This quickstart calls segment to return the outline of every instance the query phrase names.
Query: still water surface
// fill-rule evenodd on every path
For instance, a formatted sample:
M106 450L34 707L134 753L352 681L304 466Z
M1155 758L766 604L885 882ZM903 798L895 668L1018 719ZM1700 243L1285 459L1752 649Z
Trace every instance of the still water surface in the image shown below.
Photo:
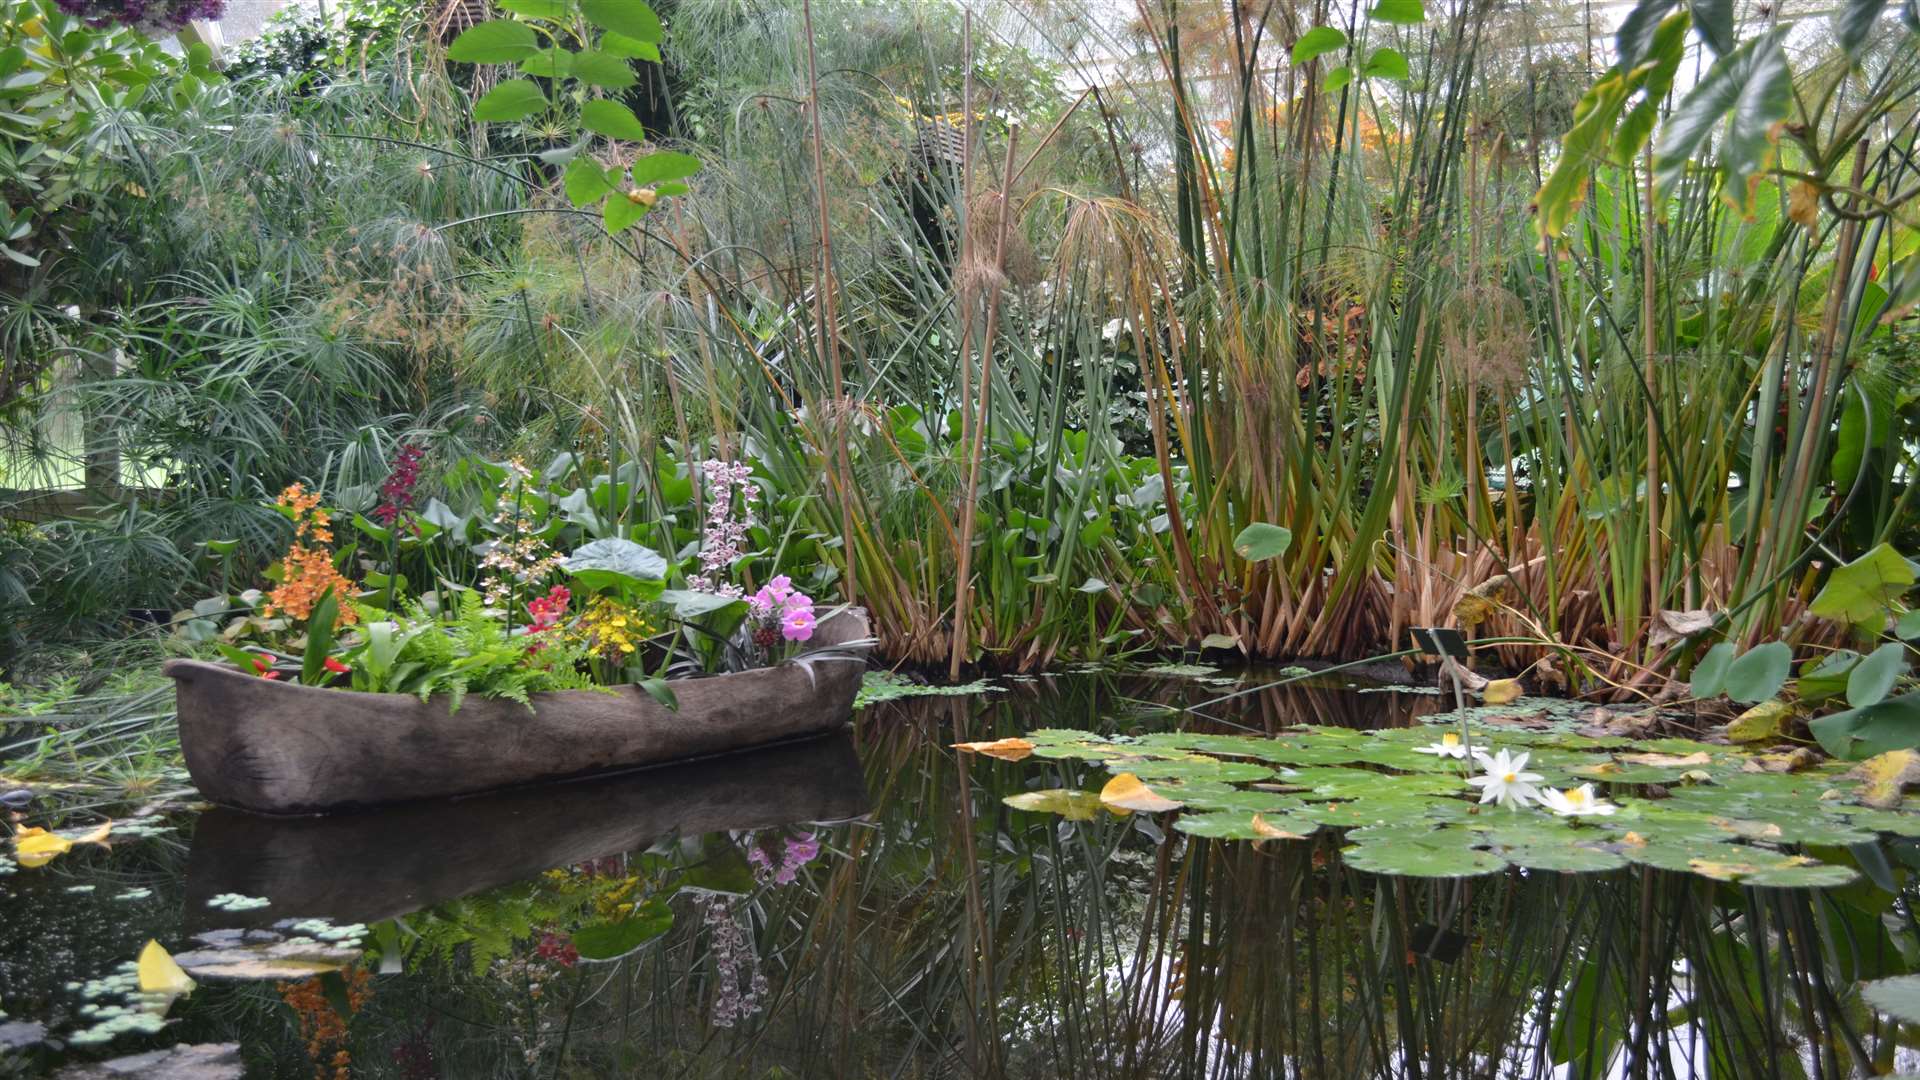
M217 809L165 808L105 847L83 844L45 866L0 876L0 1044L0 1077L46 1075L77 1064L181 1044L237 1043L245 1075L264 1077L1206 1077L1847 1076L1912 1064L1890 1025L1859 1002L1857 982L1904 972L1920 956L1902 840L1886 845L1888 873L1839 891L1748 889L1636 868L1588 876L1518 871L1445 883L1374 876L1342 866L1337 837L1253 844L1191 839L1144 815L1071 821L1006 808L1004 796L1051 787L1098 787L1105 775L1075 760L1006 762L952 752L950 744L1061 726L1112 733L1188 728L1273 731L1300 722L1393 727L1442 707L1437 697L1327 685L1247 695L1200 718L1168 708L1220 693L1200 683L1087 674L1008 684L996 695L899 700L862 710L848 735L648 773L325 819L280 822ZM182 958L200 982L151 1033L123 969L151 938ZM25 822L57 824L57 807L42 799Z

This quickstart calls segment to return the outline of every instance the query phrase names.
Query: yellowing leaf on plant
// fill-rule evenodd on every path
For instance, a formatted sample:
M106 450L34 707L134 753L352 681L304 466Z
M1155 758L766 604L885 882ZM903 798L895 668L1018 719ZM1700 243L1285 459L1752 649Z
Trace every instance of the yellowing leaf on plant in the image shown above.
M1305 839L1302 834L1291 832L1273 825L1266 821L1258 812L1252 815L1251 823L1253 831L1262 838L1281 839Z
M189 993L195 988L195 983L164 948L155 940L150 940L139 955L137 969L139 988L144 993L160 993L177 995Z
M1096 811L1103 809L1117 816L1126 816L1128 810L1104 805L1095 793L1066 789L1049 789L1040 791L1027 792L1005 797L1002 801L1009 807L1025 811L1056 814L1070 821L1085 821L1094 819Z
M1490 578L1464 593L1456 602L1453 609L1456 621L1463 628L1471 628L1486 620L1506 605L1513 583L1510 575L1502 573Z
M1027 740L1018 738L1006 738L988 742L971 742L954 744L955 749L976 753L1008 761L1018 761L1030 756L1034 749L1034 744Z
M1123 772L1116 775L1104 786L1100 794L1101 801L1108 806L1146 813L1154 813L1182 808L1182 804L1157 794L1132 773Z
M1483 700L1489 705L1506 705L1522 697L1522 688L1518 679L1497 679L1488 682L1483 692Z

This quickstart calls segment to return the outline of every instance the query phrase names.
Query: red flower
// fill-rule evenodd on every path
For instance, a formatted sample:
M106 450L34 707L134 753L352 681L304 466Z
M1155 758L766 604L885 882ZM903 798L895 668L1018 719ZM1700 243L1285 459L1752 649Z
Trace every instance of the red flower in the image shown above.
M268 657L255 654L251 659L252 666L258 675L269 678L275 677L275 673L271 672L272 662Z
M264 671L261 677L268 680L275 680L280 678L280 673L276 671Z
M348 674L351 670L350 666L332 657L328 657L323 661L323 665L327 671L337 674Z

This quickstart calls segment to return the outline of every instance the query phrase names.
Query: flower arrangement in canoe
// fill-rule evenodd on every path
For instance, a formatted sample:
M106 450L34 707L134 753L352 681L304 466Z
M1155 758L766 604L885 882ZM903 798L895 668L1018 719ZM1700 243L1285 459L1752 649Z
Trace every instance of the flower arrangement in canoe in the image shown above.
M318 494L307 492L302 484L294 483L285 489L275 503L295 524L294 541L279 565L279 583L269 591L264 611L270 616L280 616L298 622L307 620L322 597L330 592L341 602L336 605L335 628L353 623L358 616L344 600L355 592L355 585L336 568L331 545L334 540L329 512L321 507Z

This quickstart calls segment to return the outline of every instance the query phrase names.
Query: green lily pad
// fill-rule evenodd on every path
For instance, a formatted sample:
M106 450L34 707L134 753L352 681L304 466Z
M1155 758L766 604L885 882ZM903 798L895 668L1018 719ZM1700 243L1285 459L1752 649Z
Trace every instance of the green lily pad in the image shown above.
M1275 776L1272 768L1247 762L1232 762L1209 758L1193 759L1168 759L1148 760L1126 765L1125 770L1145 780L1195 779L1229 783L1264 780Z
M1429 878L1455 878L1477 876L1498 872L1506 867L1506 861L1491 852L1462 845L1390 844L1362 844L1343 848L1343 860L1353 868L1372 873L1395 876Z
M1500 848L1500 855L1513 865L1536 870L1566 872L1600 872L1614 870L1628 865L1628 860L1616 852L1597 847L1575 844Z
M1072 821L1092 820L1103 807L1097 793L1066 789L1049 789L1008 796L1003 799L1004 804L1014 809L1031 812L1056 814Z
M1897 1019L1911 1023L1920 1023L1920 975L1904 975L1865 983L1861 990L1862 998L1877 1010Z
M1858 876L1855 871L1847 867L1829 864L1806 864L1764 870L1741 879L1740 884L1755 887L1800 888L1835 888L1851 884Z
M1174 828L1191 835L1212 838L1243 840L1282 839L1304 839L1313 835L1320 827L1317 822L1294 815L1272 816L1236 811L1183 814L1174 822ZM1269 829L1293 835L1286 837L1277 837L1270 831L1263 831L1255 826L1255 816Z

